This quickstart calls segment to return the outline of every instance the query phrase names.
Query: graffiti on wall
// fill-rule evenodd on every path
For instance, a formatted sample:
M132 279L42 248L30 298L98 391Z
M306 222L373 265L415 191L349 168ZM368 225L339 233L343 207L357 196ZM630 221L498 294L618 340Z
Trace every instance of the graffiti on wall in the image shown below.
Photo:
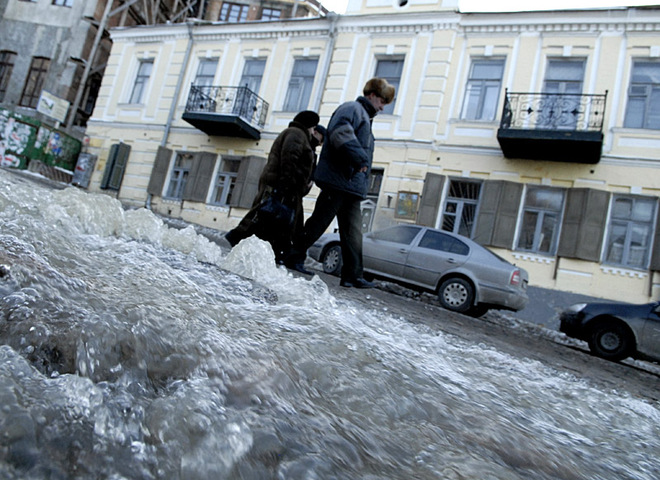
M30 160L39 160L47 165L59 167L66 170L73 170L82 146L81 142L71 136L56 130L36 119L15 113L9 110L0 108L0 165L24 169Z
M29 125L18 121L14 118L9 116L7 111L0 109L0 166L19 167L21 162L20 156L23 154L30 143L30 138L34 131Z

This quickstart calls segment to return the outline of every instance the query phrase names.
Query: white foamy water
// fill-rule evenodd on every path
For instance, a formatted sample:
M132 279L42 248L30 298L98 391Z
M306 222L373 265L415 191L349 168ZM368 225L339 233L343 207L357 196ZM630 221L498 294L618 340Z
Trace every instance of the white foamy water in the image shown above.
M49 190L0 169L0 264L10 267L10 274L0 279L0 477L11 479L480 479L617 479L654 480L660 477L660 407L613 391L600 391L576 377L475 344L332 296L320 278L300 279L275 266L269 245L251 238L227 254L192 229L172 230L146 209L125 211L114 199L73 189Z

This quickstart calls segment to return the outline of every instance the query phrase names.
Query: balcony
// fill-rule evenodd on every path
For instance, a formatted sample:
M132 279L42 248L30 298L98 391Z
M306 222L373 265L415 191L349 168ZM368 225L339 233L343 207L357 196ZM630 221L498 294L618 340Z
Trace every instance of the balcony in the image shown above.
M211 86L192 85L182 119L209 135L246 138L260 140L260 129L263 129L268 111L269 104L246 87Z
M515 93L506 90L503 113L497 136L498 141L506 158L513 158L591 164L598 163L601 156L603 140L602 130L606 103L607 91L602 95L535 93Z

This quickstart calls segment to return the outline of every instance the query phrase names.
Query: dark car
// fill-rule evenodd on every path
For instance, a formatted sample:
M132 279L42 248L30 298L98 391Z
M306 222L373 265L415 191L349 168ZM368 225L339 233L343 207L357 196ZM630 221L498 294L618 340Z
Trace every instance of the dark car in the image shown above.
M637 305L621 303L581 303L572 306L560 314L560 331L570 337L579 339L587 342L590 350L594 355L613 361L618 361L630 357L660 361L660 301L647 304Z
M499 309L520 310L524 308L528 300L527 292L528 274L524 269L515 266L484 247L465 237L448 232L417 225L399 225L365 234L363 238L363 252L364 270L369 275L379 277L417 289L437 293L441 304L447 309L476 316L482 315L490 308ZM341 268L341 249L338 234L324 234L308 251L309 256L322 263L325 272L338 275Z

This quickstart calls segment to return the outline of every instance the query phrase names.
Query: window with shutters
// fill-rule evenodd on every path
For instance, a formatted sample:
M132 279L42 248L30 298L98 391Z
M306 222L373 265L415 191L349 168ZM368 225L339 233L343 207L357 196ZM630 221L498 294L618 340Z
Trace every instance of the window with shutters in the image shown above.
M628 92L628 103L627 105L624 126L630 128L660 129L660 61L636 61L633 65L631 80Z
M193 165L194 158L194 154L190 153L177 153L170 177L170 179L165 196L166 199L183 200L183 194L187 180Z
M473 181L459 180L452 180L450 182L442 218L442 230L448 231L465 236L469 238L471 237L481 190L481 183Z
M464 97L461 118L467 120L494 121L498 110L499 94L501 90L501 83L504 70L504 59L474 59L472 63Z
M657 200L653 198L622 195L614 195L612 201L609 225L605 248L605 254L604 263L618 265L631 268L646 269L649 262L650 250L653 242L654 228Z
M553 255L556 253L564 203L565 194L563 190L555 188L532 186L527 186L521 222L521 227L516 249L537 253Z
M232 199L232 194L237 180L237 176L240 166L240 159L223 158L221 162L220 169L216 176L213 192L210 203L214 205L226 206L231 205Z
M36 109L41 93L50 65L50 59L42 57L33 57L19 104L20 106L24 106Z
M317 67L318 59L296 59L293 68L283 108L287 112L298 112L308 108Z

